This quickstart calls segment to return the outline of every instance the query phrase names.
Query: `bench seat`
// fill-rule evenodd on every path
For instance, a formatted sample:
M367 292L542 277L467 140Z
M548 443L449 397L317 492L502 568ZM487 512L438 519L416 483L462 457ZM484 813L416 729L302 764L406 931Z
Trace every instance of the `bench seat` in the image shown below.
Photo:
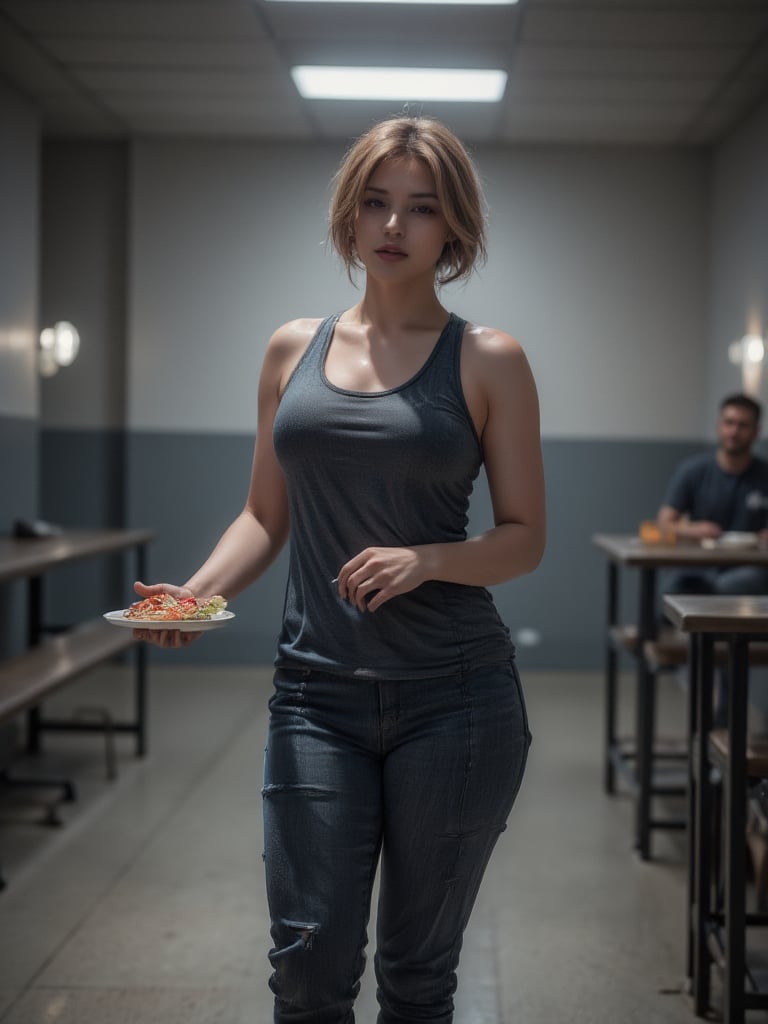
M134 646L133 630L116 628L102 619L94 619L81 624L65 632L46 639L38 645L0 664L0 720L7 719L37 705L54 690L104 661Z
M689 657L689 640L688 635L670 626L665 626L660 629L655 639L645 641L643 648L644 657L649 669L654 672L674 669L687 665ZM615 648L636 656L638 652L638 628L631 624L613 626L610 631L611 641ZM757 641L750 644L749 651L749 663L753 666L768 666L768 642ZM719 667L727 663L727 642L715 642L714 651L715 662Z

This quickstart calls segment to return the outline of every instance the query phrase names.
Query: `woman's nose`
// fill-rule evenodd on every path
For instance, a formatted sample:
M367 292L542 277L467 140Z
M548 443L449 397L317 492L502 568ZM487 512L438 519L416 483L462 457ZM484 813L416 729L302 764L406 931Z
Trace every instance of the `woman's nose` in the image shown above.
M391 233L402 233L402 223L396 212L392 211L387 219L385 225L385 230Z

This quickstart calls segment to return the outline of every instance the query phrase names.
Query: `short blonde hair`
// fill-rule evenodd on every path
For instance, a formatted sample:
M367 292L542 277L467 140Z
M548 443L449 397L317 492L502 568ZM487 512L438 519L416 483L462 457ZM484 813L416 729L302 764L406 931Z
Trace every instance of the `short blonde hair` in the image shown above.
M366 185L377 168L384 160L411 157L421 159L432 173L439 202L452 236L445 245L435 269L438 283L443 284L468 276L486 257L485 231L486 205L477 170L465 147L452 131L435 119L420 117L396 117L376 124L358 139L347 152L333 180L334 189L329 211L329 239L351 275L353 269L363 269L355 248L355 222Z

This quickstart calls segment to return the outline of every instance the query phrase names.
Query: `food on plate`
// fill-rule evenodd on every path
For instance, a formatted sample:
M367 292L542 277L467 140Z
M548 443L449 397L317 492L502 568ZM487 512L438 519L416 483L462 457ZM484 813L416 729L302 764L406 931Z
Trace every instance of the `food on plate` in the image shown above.
M176 621L207 620L226 609L227 602L225 598L219 595L207 598L188 597L176 598L169 594L157 594L134 603L124 612L124 617L135 620L148 621Z

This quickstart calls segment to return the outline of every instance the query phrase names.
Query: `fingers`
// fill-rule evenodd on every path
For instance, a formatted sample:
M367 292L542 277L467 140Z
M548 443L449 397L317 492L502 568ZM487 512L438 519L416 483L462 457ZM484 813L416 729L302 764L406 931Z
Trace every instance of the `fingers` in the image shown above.
M338 588L340 596L351 603L361 612L374 611L394 594L385 568L374 564L374 558L364 552L344 566L340 571L338 582Z
M376 610L372 605L375 594L380 594L381 590L376 584L373 579L363 579L358 583L351 579L347 588L349 596L348 600L352 603L362 612Z
M134 581L134 589L137 594L142 597L148 597L160 593L166 593L166 585L162 584L147 585L140 581Z
M145 642L163 648L183 648L188 646L201 636L201 632L185 631L174 629L133 629L133 636L135 640Z
M340 597L349 601L362 612L367 611L373 612L390 600L419 586L426 579L419 548L409 547L388 547L384 548L367 548L346 563L339 571L338 588Z
M191 591L187 588L172 584L166 583L160 583L148 585L140 581L134 581L134 589L137 594L144 598L159 594L168 594L175 597L191 596Z

